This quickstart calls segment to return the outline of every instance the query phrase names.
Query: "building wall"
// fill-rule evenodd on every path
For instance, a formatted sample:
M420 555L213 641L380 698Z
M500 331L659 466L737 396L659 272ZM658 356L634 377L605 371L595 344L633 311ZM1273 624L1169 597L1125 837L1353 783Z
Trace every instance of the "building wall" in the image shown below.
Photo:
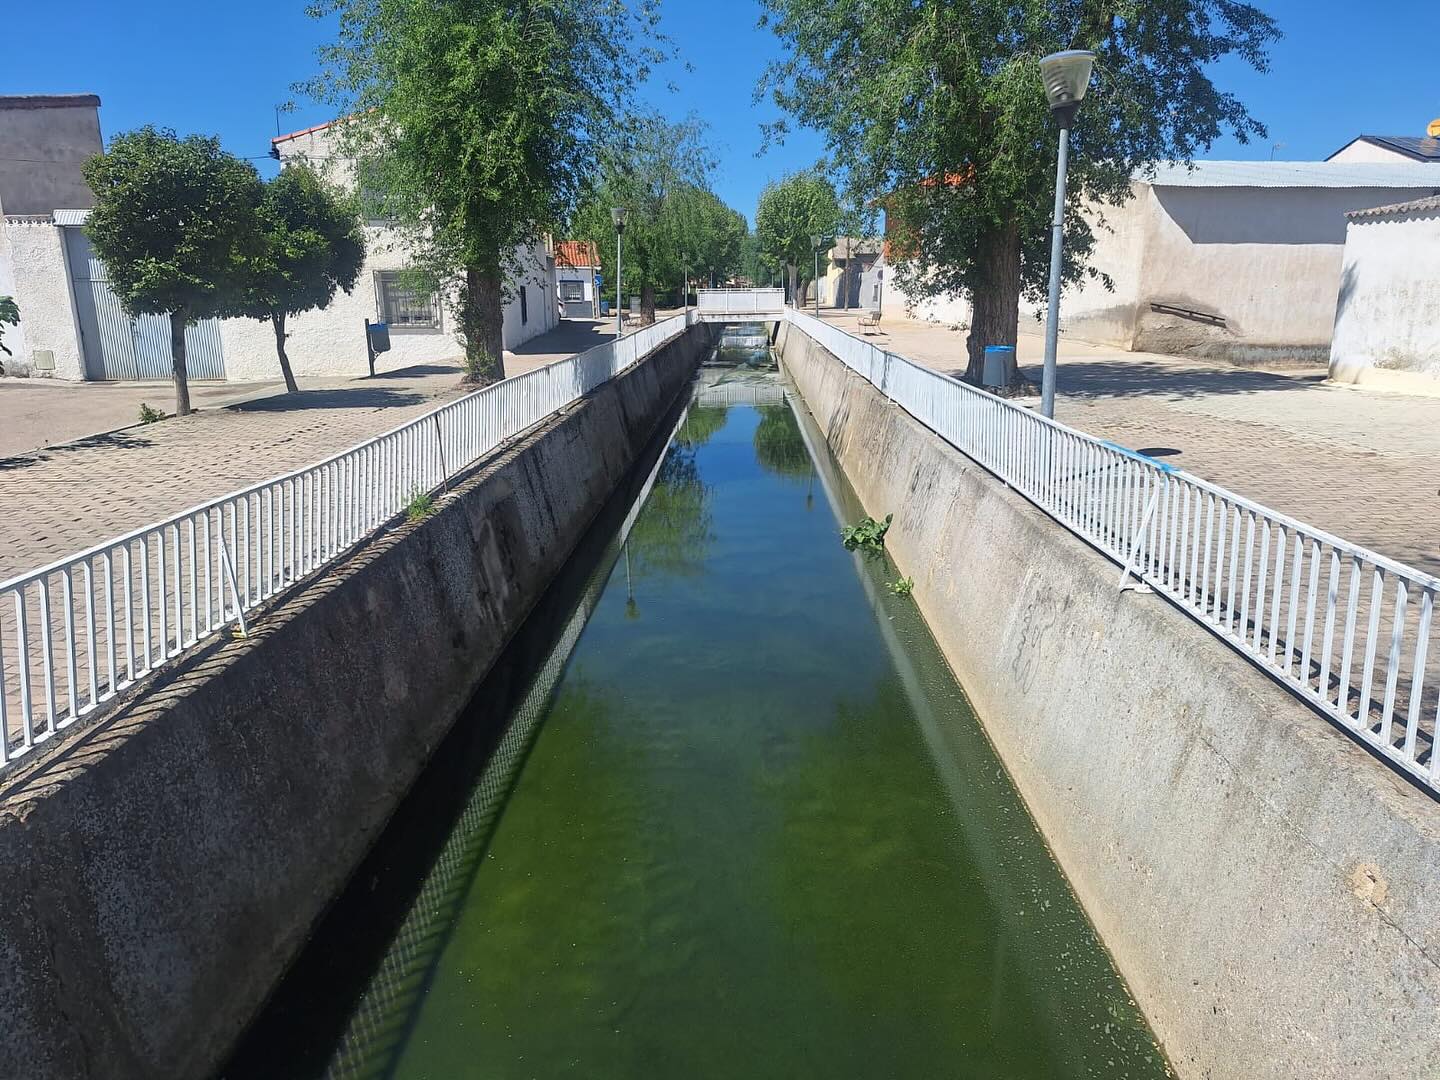
M5 363L7 374L49 374L59 379L78 380L85 378L80 336L61 230L47 219L17 219L11 216L0 228L0 265L8 246L14 280L14 295L20 310L21 332L12 344L10 332L5 335L7 343L15 355ZM35 370L35 352L46 350L53 354L54 366L52 374ZM7 291L0 281L0 293Z
M9 215L49 214L58 208L77 209L94 206L94 197L80 173L83 163L103 150L98 114L99 98L92 95L60 96L0 97L0 199Z
M1334 162L1359 163L1411 163L1415 160L1409 156L1376 144L1357 139L1338 151L1327 160Z
M376 273L407 268L409 255L397 231L382 224L366 226L367 258L355 287L350 294L338 293L328 308L299 314L288 321L287 353L296 376L360 376L369 372L363 322L381 320ZM504 306L502 338L509 350L558 325L554 268L543 241L516 250L508 298ZM390 370L417 364L453 361L464 355L452 303L442 302L438 328L390 328L391 349L377 358L377 370ZM225 320L221 329L228 381L262 380L280 378L273 331L269 323L252 320ZM332 182L348 186L355 182L352 164L338 156L330 127L292 137L276 144L283 162L305 160L324 173ZM524 320L518 289L527 289Z
M1330 376L1337 381L1377 383L1440 391L1440 211L1439 207L1378 218L1358 218L1349 223L1344 251L1339 298L1330 353Z

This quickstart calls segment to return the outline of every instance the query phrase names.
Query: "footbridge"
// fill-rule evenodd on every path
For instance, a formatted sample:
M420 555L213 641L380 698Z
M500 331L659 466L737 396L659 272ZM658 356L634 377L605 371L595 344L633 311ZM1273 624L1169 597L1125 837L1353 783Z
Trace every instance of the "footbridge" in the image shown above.
M767 288L763 289L699 289L697 296L697 316L702 322L730 323L741 321L777 321L785 316L784 289Z

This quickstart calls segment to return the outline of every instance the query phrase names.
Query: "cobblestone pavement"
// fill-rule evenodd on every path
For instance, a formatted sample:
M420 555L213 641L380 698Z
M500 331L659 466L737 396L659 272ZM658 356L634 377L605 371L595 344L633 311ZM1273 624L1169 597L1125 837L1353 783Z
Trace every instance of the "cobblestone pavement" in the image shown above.
M1151 454L1288 515L1436 575L1440 575L1440 398L1385 393L1326 384L1324 368L1278 371L1247 369L1071 342L1061 342L1056 417L1072 427ZM892 351L946 373L961 373L965 365L965 334L939 325L885 319L883 334L869 339ZM1022 370L1038 384L1044 343L1039 334L1022 334L1017 351ZM824 312L853 333L853 315Z
M169 406L174 401L166 384L132 386L10 385L0 391L0 461L0 581L207 500L327 457L401 424L464 391L458 357L455 361L378 371L375 379L301 380L302 392L287 396L264 386L240 387L245 403L223 407L225 386L201 387L194 397L199 413L150 425L110 430L134 422L139 399ZM608 323L568 321L506 355L507 376L560 360L614 336ZM72 432L105 431L64 442L25 442L19 433Z

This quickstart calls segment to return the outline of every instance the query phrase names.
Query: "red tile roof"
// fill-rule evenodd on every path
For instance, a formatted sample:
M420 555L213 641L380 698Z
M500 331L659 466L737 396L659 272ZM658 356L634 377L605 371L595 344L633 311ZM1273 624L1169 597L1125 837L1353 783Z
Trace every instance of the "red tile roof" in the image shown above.
M555 261L557 266L567 266L575 268L599 267L600 263L595 245L592 241L567 240L557 242L555 252Z
M287 141L309 134L325 129L338 122L338 120L333 120L298 131L274 137L271 139L272 145Z

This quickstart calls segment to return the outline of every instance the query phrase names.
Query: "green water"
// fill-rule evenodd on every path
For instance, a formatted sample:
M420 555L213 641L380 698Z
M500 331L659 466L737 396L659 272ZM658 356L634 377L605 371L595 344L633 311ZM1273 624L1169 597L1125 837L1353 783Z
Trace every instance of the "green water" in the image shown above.
M537 684L511 710L511 724L404 917L334 1040L281 1054L288 1062L327 1060L331 1075L413 1078L1166 1077L1163 1060L910 601L890 594L891 567L844 551L838 525L861 514L827 456L817 468L795 410L783 403L689 408L633 521L617 523L590 588L553 633ZM705 380L754 391L756 375L710 370Z

